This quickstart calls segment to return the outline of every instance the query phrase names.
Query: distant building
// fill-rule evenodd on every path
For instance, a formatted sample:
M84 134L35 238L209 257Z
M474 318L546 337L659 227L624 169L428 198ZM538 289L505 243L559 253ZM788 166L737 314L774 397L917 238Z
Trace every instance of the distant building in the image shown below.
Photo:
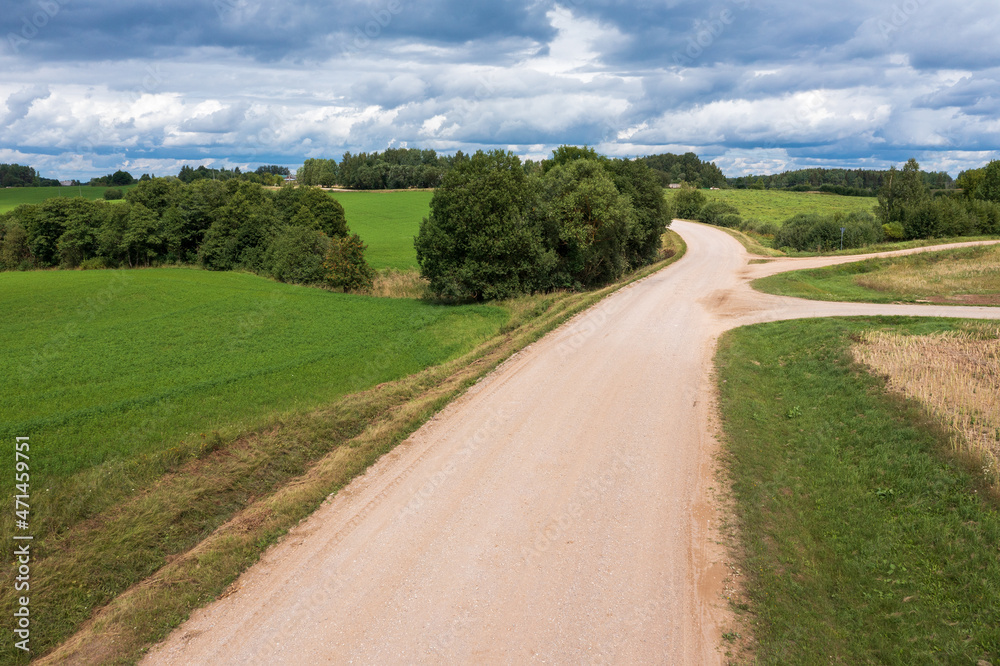
M295 183L296 181L296 176L294 175L284 176L284 181L287 183Z
M64 181L59 181L61 186L70 186L74 185L74 181L70 180L62 180Z
M667 186L671 189L679 189L682 187L681 184L675 183L671 184L670 184Z

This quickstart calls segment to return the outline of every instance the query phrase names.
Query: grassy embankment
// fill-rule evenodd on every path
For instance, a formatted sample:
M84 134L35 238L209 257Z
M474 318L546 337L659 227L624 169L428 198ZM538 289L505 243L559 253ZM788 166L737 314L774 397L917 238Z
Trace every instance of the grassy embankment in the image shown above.
M535 296L489 306L444 307L425 302L351 296L274 283L251 275L165 269L144 271L44 272L0 274L0 291L12 310L1 331L15 390L3 416L4 435L32 437L32 531L36 537L32 587L33 647L37 654L49 651L82 628L58 655L102 663L129 662L186 617L192 609L212 599L288 529L500 361L611 291ZM12 610L12 568L3 572L3 613ZM25 659L8 644L1 653L5 662Z
M85 186L54 187L0 188L0 214L8 212L23 204L35 204L40 203L47 199L57 197L83 197L89 200L98 200L103 199L104 192L110 187L94 187L83 185ZM127 191L132 186L115 188Z
M993 245L934 252L894 258L876 259L819 269L783 273L755 281L752 285L763 292L821 300L889 303L894 302L930 302L959 304L1000 305L1000 246Z
M764 664L828 664L996 663L1000 656L1000 562L1000 522L994 470L949 422L961 407L957 404L929 407L886 389L891 386L909 386L908 394L951 395L953 386L979 381L982 389L971 401L980 411L976 426L998 441L1000 424L988 398L998 393L997 376L983 376L1000 349L996 324L896 318L792 321L736 329L722 337L716 361L725 436L725 458L736 508L735 529L742 539L737 559L745 580L745 599L737 604L755 640L742 656ZM915 346L918 356L894 366L936 365L939 371L906 377L884 362L902 346ZM932 362L928 355L945 356L958 350L982 350L980 357L963 365ZM875 376L855 360L855 354L891 376Z

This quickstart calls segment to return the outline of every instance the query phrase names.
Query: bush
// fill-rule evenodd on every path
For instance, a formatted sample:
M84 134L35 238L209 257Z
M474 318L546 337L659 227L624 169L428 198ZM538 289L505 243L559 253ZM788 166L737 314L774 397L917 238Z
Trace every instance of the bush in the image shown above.
M103 192L103 200L120 200L124 198L124 192L119 188L109 188Z
M883 224L883 231L886 239L893 241L900 241L905 239L905 232L901 223L897 222L893 222L889 223Z
M95 270L108 268L106 261L103 257L96 257L84 260L79 264L79 268L83 270Z
M705 223L719 226L734 227L738 227L741 221L739 217L739 212L737 208L723 201L713 201L705 204L695 218L700 221ZM726 224L720 222L725 218ZM735 217L735 221L731 218Z
M7 270L23 270L32 267L31 253L28 243L28 236L23 226L13 220L5 222L0 219L0 268Z
M838 249L843 239L843 248L856 248L880 242L885 239L885 232L874 216L868 213L855 212L845 217L839 216L823 216L815 214L799 214L786 221L775 235L773 245L777 247L790 247L800 251L817 250L821 251ZM845 229L842 237L841 228Z
M771 222L763 222L757 219L750 219L743 221L739 228L742 231L759 235L773 237L777 235L779 228L777 225Z
M331 247L331 240L321 231L304 227L286 226L278 231L268 248L264 262L266 272L276 279L282 282L305 284L314 284L326 281L327 273L324 263Z
M682 187L677 193L674 198L674 203L676 214L679 218L693 220L697 219L707 200L706 196L700 191L691 187Z
M335 237L329 240L329 249L323 264L326 282L334 287L342 288L346 292L368 289L372 287L375 274L364 258L365 245L356 233L348 237Z

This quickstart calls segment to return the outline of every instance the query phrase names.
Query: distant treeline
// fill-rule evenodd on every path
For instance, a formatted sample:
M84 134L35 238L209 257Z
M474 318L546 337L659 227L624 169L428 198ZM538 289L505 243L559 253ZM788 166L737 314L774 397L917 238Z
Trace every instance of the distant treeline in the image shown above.
M307 159L296 175L296 180L301 184L328 187L339 186L347 188L365 190L423 188L437 187L444 176L456 162L467 158L460 150L453 156L439 156L434 150L408 149L389 149L383 152L353 154L346 152L339 163L334 159Z
M874 197L885 184L889 171L881 170L812 168L761 176L751 175L725 179L730 187L736 189L784 189L794 191L818 191L849 196L859 196ZM920 171L920 176L924 184L931 189L951 189L955 187L955 180L945 172L928 172Z
M689 152L682 155L669 153L639 158L651 168L660 180L663 186L685 183L696 188L726 187L726 178L718 166L711 162L703 162L695 153Z
M55 197L38 204L23 205L0 217L0 269L10 270L53 267L76 268L135 267L179 263L196 263L212 270L250 270L288 282L308 283L331 282L326 265L334 255L342 260L345 247L360 259L361 243L356 236L350 238L342 206L319 188L286 186L276 192L238 178L223 180L201 178L187 184L173 177L147 179L128 191L123 202L89 201L81 197Z
M885 172L868 172L881 175L882 185L876 191L878 202L871 212L836 213L832 215L800 213L777 225L743 218L735 207L723 201L708 201L703 193L693 188L683 188L673 199L679 217L737 229L770 239L774 248L804 251L827 251L842 248L856 248L891 241L983 235L1000 235L1000 160L992 162L982 168L965 171L947 188L933 187L947 182L922 171L917 161L911 158L901 170L894 167ZM822 185L818 189L837 187Z
M37 174L34 168L17 164L0 164L0 187L26 187L59 186L60 182L58 180L42 178Z

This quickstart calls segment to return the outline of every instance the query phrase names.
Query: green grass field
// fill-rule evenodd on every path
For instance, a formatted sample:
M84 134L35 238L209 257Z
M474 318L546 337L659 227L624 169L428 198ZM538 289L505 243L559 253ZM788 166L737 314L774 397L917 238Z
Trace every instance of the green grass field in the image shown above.
M103 199L104 192L111 188L103 187L93 187L84 185L79 187L38 187L16 188L0 188L0 214L8 212L23 204L36 204L50 198L59 197L77 197L81 196L89 200L96 200ZM127 191L129 187L121 187L122 191Z
M994 245L927 253L888 259L876 259L819 269L783 273L754 281L753 287L767 293L821 300L888 303L926 301L988 305L1000 304L1000 247Z
M403 270L417 267L413 238L418 234L420 221L429 214L429 204L434 192L426 191L405 191L388 193L372 192L338 192L332 194L344 208L348 225L351 231L359 234L368 246L366 258L373 269L393 268Z
M5 399L0 407L3 437L31 435L38 481L72 474L112 460L152 454L215 428L251 426L271 414L304 409L435 364L467 350L499 329L508 317L503 308L480 306L448 307L404 299L375 299L277 283L253 275L184 269L155 269L131 271L55 271L0 274L0 296L5 312L0 329L0 375L6 380Z
M754 664L837 664L996 663L1000 654L1000 576L1000 511L984 490L982 476L952 457L948 434L915 403L885 393L885 383L853 362L848 350L859 331L873 327L918 335L972 325L944 320L883 318L792 321L736 329L722 337L716 361L725 439L725 459L732 481L747 602L737 606L746 616L756 640Z
M871 212L877 202L876 198L856 197L847 197L838 195L766 190L746 190L729 189L725 190L702 190L709 201L720 200L736 207L744 219L752 219L779 224L799 213L815 213L827 215L838 211L847 213L855 211ZM668 190L668 197L673 195L677 190Z

